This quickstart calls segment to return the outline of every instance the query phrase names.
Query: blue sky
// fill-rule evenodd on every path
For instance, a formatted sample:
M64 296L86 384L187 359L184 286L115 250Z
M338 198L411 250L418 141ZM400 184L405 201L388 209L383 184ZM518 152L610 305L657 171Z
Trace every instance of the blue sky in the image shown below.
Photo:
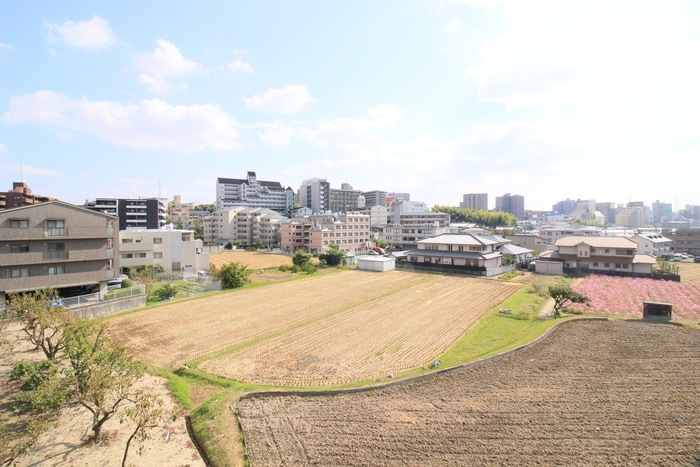
M260 180L278 181L297 190L304 179L323 177L335 188L346 182L356 189L410 192L413 200L456 206L464 193L488 193L490 208L503 193L524 195L526 209L547 210L557 201L577 198L619 203L662 200L677 208L700 201L700 1L500 1L496 0L278 1L22 1L0 0L0 192L10 189L13 181L26 181L34 192L78 204L98 197L181 196L184 202L214 203L216 177L241 178L254 170Z

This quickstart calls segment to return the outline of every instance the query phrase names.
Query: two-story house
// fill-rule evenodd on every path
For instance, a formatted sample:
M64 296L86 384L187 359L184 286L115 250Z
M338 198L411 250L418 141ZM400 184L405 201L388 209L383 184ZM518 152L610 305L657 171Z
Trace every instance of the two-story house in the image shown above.
M568 236L558 239L555 245L557 250L550 258L559 258L563 263L564 269L573 269L588 272L612 272L642 274L652 274L653 266L656 262L656 256L637 252L638 248L637 242L627 237L613 236Z
M106 294L108 281L116 278L119 269L118 258L118 221L116 217L59 201L55 200L37 204L0 211L0 308L4 305L8 292L28 292L46 288L87 292L98 291L101 299Z
M480 235L469 233L457 233L455 234L443 234L417 241L417 248L405 252L406 263L421 266L430 266L436 269L442 268L450 271L489 276L500 274L514 268L514 265L508 266L504 264L502 248L511 242L503 237L488 235ZM526 249L518 248L518 254L524 254Z

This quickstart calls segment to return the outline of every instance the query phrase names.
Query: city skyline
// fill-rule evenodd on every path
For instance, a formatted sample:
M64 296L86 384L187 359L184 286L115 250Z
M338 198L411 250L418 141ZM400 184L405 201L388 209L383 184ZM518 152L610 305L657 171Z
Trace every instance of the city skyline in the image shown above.
M69 1L58 4L38 1L0 3L0 190L8 190L16 180L26 182L34 192L78 205L97 197L174 197L197 203L215 203L217 177L242 177L249 171L297 190L305 179L324 178L335 189L348 182L357 190L406 192L429 205L457 206L465 193L489 193L489 208L505 193L524 196L526 210L548 210L561 199L594 199L619 205L634 201L671 203L674 211L700 202L694 186L700 166L698 63L693 58L700 43L700 4L690 1L648 2L571 2L486 0L354 2L231 2L216 0L205 3Z

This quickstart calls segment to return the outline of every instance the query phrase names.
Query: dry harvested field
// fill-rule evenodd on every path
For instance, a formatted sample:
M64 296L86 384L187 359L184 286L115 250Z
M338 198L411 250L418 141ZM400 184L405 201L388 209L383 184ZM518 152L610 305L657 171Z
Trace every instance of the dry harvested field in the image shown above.
M251 252L240 250L242 251L235 251L210 254L210 264L215 265L218 269L227 264L234 262L246 265L252 271L263 269L278 267L284 265L292 265L292 257L287 255L258 252Z
M678 265L681 276L681 282L700 282L700 263L681 262L679 263L673 263L674 265Z
M276 384L332 384L422 365L447 348L475 321L517 289L519 284L483 279L454 277L398 271L379 273L353 270L218 295L141 311L112 318L109 333L138 359L163 368L175 368L223 352L225 357L211 363L205 362L201 367L209 371L236 378ZM249 347L243 354L231 353Z
M286 396L256 397L240 400L235 408L245 435L247 453L252 466L309 465L646 465L695 466L700 462L700 330L675 325L634 321L575 321L562 324L536 344L503 357L406 384L361 392L321 396Z
M279 386L303 386L347 383L360 380L386 378L389 373L396 373L421 366L433 360L449 347L473 324L519 287L510 283L490 280L460 277L445 277L432 275L392 293L370 295L362 288L349 287L354 293L356 302L342 312L252 345L238 351L199 365L203 370L237 380ZM330 293L329 299L333 302L342 289ZM357 272L353 277L367 272ZM374 276L381 281L382 276Z

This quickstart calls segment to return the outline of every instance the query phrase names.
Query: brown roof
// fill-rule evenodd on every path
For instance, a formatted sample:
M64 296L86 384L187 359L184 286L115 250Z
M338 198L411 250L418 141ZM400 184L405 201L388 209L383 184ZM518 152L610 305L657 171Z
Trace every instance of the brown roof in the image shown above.
M615 248L636 249L638 246L637 242L626 237L616 236L568 236L560 238L556 241L555 245L559 247L564 246L575 246L584 243L596 248Z

